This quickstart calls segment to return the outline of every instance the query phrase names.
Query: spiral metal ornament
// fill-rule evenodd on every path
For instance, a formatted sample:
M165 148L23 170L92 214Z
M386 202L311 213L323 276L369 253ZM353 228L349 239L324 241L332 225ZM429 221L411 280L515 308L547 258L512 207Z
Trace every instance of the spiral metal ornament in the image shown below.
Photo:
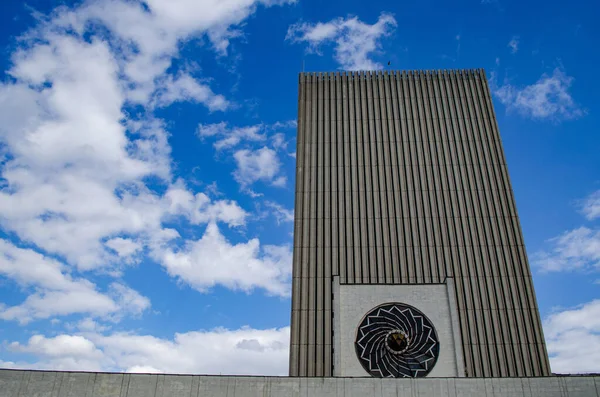
M364 369L375 377L424 377L433 369L439 355L440 346L435 329L429 319L420 311L410 306L399 303L386 303L371 310L363 319L358 327L355 345L357 355Z

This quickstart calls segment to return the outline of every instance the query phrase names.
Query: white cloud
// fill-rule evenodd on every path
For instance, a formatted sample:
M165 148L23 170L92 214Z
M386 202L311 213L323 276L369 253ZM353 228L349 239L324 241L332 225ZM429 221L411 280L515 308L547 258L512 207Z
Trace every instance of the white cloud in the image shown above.
M14 342L9 345L13 350L17 350L21 352L33 353L51 357L70 356L76 358L80 357L99 358L101 353L92 342L84 337L75 335L61 335L51 338L46 338L40 335L34 335L29 339L28 344L24 346Z
M600 372L600 300L594 300L578 307L557 312L547 317L544 321L544 330L552 371L556 373L579 373Z
M559 236L549 240L552 246L549 251L543 251L536 253L533 257L533 263L545 271L587 271L600 269L600 230L595 230L584 227L568 231Z
M82 319L73 326L69 326L70 329L75 328L83 332L103 332L108 330L112 327L100 324L96 321L89 317L87 317Z
M135 365L131 367L130 367L125 370L125 372L130 373L139 373L143 374L154 373L160 373L164 372L160 370L151 366L143 365Z
M290 210L285 208L281 205L277 203L270 201L266 201L265 204L271 211L272 215L276 218L278 224L290 222L294 222L294 210Z
M280 176L276 178L275 178L271 184L274 186L281 187L285 187L285 186L287 182L287 177L285 176Z
M122 121L125 116L122 110L130 94L120 79L120 73L130 63L112 51L108 42L97 39L89 42L78 36L56 33L57 27L68 14L75 19L84 17L89 7L99 7L104 2L95 2L74 11L60 13L37 32L43 39L17 52L13 58L14 66L9 72L17 81L0 86L0 113L5 122L0 128L0 138L13 157L1 168L6 184L0 195L0 221L3 227L14 232L25 241L31 242L46 251L64 256L68 262L82 268L92 268L110 262L111 255L102 244L103 238L121 234L138 234L159 229L163 212L160 198L145 187L142 179L154 175L167 184L170 179L170 155L165 132L160 123L143 120L132 120L129 139ZM117 9L121 2L111 2Z
M196 102L204 104L211 111L225 111L230 105L223 95L217 95L212 91L208 85L201 84L189 74L183 73L175 77L169 75L159 87L154 101L157 106L167 106L175 102L182 101Z
M236 169L233 174L235 179L241 186L242 190L253 197L257 197L262 195L251 190L249 186L258 181L262 181L278 187L284 187L287 182L287 177L280 174L281 163L278 152L287 152L287 142L283 133L277 132L272 135L269 140L272 148L265 146L259 149L246 148L238 150L232 154L236 164ZM242 127L230 127L224 122L209 124L199 124L197 134L201 139L211 138L216 139L213 145L216 150L233 149L244 142L248 148L248 143L267 141L267 132L276 130L293 128L297 123L293 121L279 122L269 125L260 124Z
M180 101L198 102L211 111L225 110L231 105L225 97L213 91L207 80L172 67L171 60L177 56L181 43L193 37L207 37L219 54L225 54L230 39L235 36L240 25L261 4L268 6L287 2L240 0L192 0L156 1L97 0L85 1L75 8L60 7L23 37L7 72L13 78L0 84L0 142L5 156L0 164L0 228L21 240L15 244L0 240L0 273L18 283L29 296L20 304L9 306L0 304L0 319L23 322L69 315L82 315L91 320L119 321L125 315L139 315L150 307L150 301L120 281L110 282L105 291L76 271L100 270L105 274L119 276L124 265L142 261L142 255L167 249L171 241L179 237L177 230L164 228L163 223L181 216L194 225L222 222L234 227L244 225L247 213L232 200L211 200L206 194L194 192L173 176L166 124L153 115L154 108ZM206 285L222 284L246 290L260 286L275 294L284 294L288 284L283 255L268 247L258 248L258 239L230 246L239 253L244 246L257 247L257 251L247 251L252 264L263 266L272 273L271 278L231 283L224 272ZM201 247L194 246L193 254L203 258ZM138 105L135 117L130 114L129 105Z
M119 237L108 240L105 245L109 248L115 251L119 257L124 258L130 257L142 249L142 245L141 244L130 239L126 239Z
M257 181L263 181L279 187L285 186L287 178L284 176L279 175L281 164L276 151L267 147L256 150L243 149L234 153L234 157L237 167L234 173L235 179L240 183L242 187L246 187Z
M220 150L232 148L244 141L263 141L266 139L266 135L260 132L265 128L262 124L250 126L229 128L225 122L210 124L199 124L197 133L200 138L215 137L219 138L212 144L216 150Z
M551 246L546 249L535 253L532 258L532 263L544 271L571 271L594 272L600 270L600 229L582 226L578 228L566 231L559 236L550 239L546 242ZM600 191L596 191L584 199L576 202L580 212L589 220L594 220L600 217Z
M14 280L23 288L33 287L35 291L20 305L10 307L0 306L0 319L9 320L16 320L22 323L27 323L34 319L47 318L60 315L79 314L86 314L116 319L125 314L139 314L150 307L150 301L135 291L120 283L113 283L105 294L98 291L96 285L85 279L72 277L68 272L68 268L57 261L46 257L30 249L19 248L4 240L0 240L0 274Z
M158 82L156 78L164 74L171 64L171 59L177 55L180 42L193 37L207 37L217 54L226 56L230 40L241 35L240 26L256 9L258 5L269 6L288 4L296 1L242 0L174 0L166 2L162 0L149 0L144 2L120 0L103 0L101 1L88 1L82 6L72 11L60 13L55 19L57 25L71 27L77 32L82 32L91 21L107 26L114 35L118 36L121 49L127 57L124 69L125 77L135 88L127 95L130 100L142 103L149 102Z
M556 67L551 76L544 73L536 83L523 87L517 87L508 83L500 86L497 85L493 75L491 80L491 84L494 95L506 106L509 111L516 111L525 116L540 120L547 119L558 121L560 120L577 118L583 116L585 112L573 99L569 91L573 81L572 77L566 75L562 69Z
M235 227L244 224L246 214L235 202L227 200L212 201L205 194L193 192L173 177L170 148L165 124L153 114L154 108L180 101L190 101L202 104L210 111L226 110L230 102L210 87L208 79L194 76L171 64L183 43L192 38L207 38L219 55L225 54L231 37L236 36L242 23L260 6L283 4L287 1L219 0L149 0L145 2L122 0L85 1L74 8L59 7L19 40L20 47L12 55L12 64L7 73L13 78L0 84L0 143L6 156L0 166L0 227L20 239L19 245L31 247L25 251L5 242L1 248L16 255L2 257L3 274L25 285L34 287L35 291L20 305L1 309L2 318L28 320L77 313L116 318L124 313L138 314L150 305L146 299L119 282L113 283L106 292L99 292L92 282L72 275L74 270L99 270L114 275L137 256L164 246L180 235L175 229L164 229L163 223L175 217L185 217L192 224L223 222ZM26 271L26 263L33 263L42 273ZM135 117L130 114L130 105L138 105Z
M297 126L297 121L295 120L287 120L289 121L280 122L276 122L270 126L273 130L280 129L289 129L296 128Z
M209 124L199 124L197 134L201 139L215 138L213 145L217 152L226 149L235 149L243 143L245 147L251 147L250 143L269 141L271 148L265 146L259 149L246 148L237 150L233 155L237 167L234 173L234 177L246 192L254 196L261 195L251 191L248 186L259 180L281 187L285 186L288 178L279 174L281 163L278 152L284 152L291 157L296 155L287 151L288 142L284 133L277 132L269 136L267 132L293 128L297 125L295 120L279 122L269 125L262 124L240 127L230 127L224 122Z
M202 224L210 222L217 221L226 223L231 226L239 226L244 225L248 214L235 202L230 200L222 200L212 201L209 196L203 193L198 193L194 195L184 186L182 182L178 182L170 187L165 194L165 198L168 203L168 208L167 213L175 215L184 215L193 224Z
M277 150L287 150L287 147L288 143L285 138L285 135L282 133L276 133L271 137L272 143L273 148Z
M600 190L599 190L591 194L580 203L580 208L581 212L588 220L592 220L600 218Z
M290 292L289 281L291 273L291 248L287 246L263 246L261 249L259 239L253 239L245 243L232 244L221 234L216 224L209 223L202 238L196 241L187 241L182 249L174 251L170 248L159 250L155 253L170 275L176 277L200 291L205 292L210 288L218 284L234 290L240 290L249 292L256 288L260 288L273 295L288 296Z
M163 339L152 336L127 333L114 333L106 336L96 333L83 333L79 335L60 335L53 337L38 335L32 336L27 343L12 342L8 346L12 351L28 353L36 357L37 361L30 363L9 363L11 367L64 370L155 372L198 374L281 375L287 375L288 365L289 327L259 330L246 327L235 330L219 328L208 331L196 331L175 334L172 339Z
M380 50L381 40L392 33L397 24L395 18L390 14L382 13L376 23L372 25L362 22L356 17L338 18L325 23L319 22L315 24L300 22L290 26L285 39L294 42L308 42L309 50L318 53L321 45L330 42L334 43L335 59L340 65L341 70L370 70L381 69L382 65L374 61L369 57Z
M519 40L520 42L519 36L513 36L507 45L509 47L512 54L516 54L518 52L519 46Z
M150 307L150 300L140 294L136 291L120 283L115 282L110 285L110 291L120 308L127 308L128 311L136 315L138 315Z

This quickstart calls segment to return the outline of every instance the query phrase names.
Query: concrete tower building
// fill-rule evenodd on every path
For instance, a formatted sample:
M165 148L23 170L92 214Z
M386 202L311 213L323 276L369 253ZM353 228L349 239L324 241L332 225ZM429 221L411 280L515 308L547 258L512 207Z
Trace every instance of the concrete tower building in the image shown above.
M550 370L533 285L514 199L487 81L483 70L332 73L300 73L299 91L290 367L290 376L461 377L513 377L550 375Z

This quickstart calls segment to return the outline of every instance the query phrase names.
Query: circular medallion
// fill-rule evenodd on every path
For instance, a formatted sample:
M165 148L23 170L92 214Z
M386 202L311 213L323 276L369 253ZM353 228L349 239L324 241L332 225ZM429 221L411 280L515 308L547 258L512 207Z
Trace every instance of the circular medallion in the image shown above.
M399 303L386 303L375 308L365 315L358 328L355 344L356 351L358 358L365 370L375 377L419 377L426 376L434 366L439 354L439 343L435 329L429 319L421 312L413 307Z

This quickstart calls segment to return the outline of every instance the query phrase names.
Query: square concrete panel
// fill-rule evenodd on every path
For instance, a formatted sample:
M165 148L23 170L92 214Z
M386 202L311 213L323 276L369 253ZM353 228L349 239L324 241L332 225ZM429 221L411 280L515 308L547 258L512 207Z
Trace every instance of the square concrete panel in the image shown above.
M336 360L340 367L336 373L340 376L371 376L363 367L357 356L355 345L358 327L366 314L374 308L385 303L396 302L411 306L422 312L431 322L435 329L440 347L439 356L435 365L428 376L433 377L455 377L464 371L462 361L457 364L457 355L462 356L461 344L453 337L461 331L453 328L451 311L456 309L451 307L448 296L448 288L446 284L412 285L361 285L342 285L333 288L339 294L333 297L337 310L335 316L338 323L335 336L339 341L340 347L334 354L339 355ZM338 280L337 276L334 281Z
M75 397L86 396L86 390L91 382L91 379L95 378L95 373L65 373L62 380L60 387L60 392L58 395L61 397Z
M597 392L596 385L593 378L587 378L569 377L565 377L563 380L565 387L565 391L567 395L577 397L581 397L593 395L593 393Z
M96 373L88 379L89 383L88 389L93 392L85 396L101 397L116 396L126 395L127 388L127 384L129 380L129 374L118 374Z
M158 375L158 379L157 383L156 392L156 397L171 397L181 395L197 397L198 385L193 382L194 377L190 376L172 376Z
M29 377L30 373L26 371L0 371L0 396L2 392L7 396L17 396L20 388L21 384L26 382L25 377Z
M139 374L130 374L129 377L129 383L127 389L127 397L142 397L152 395L156 395L156 392L158 384L158 380L161 375Z
M199 391L198 396L225 397L232 395L235 388L235 378L229 377L213 377L215 376L208 377L200 376L199 379ZM231 389L231 392L228 391Z
M274 397L300 397L300 378L270 378L270 382L269 391L270 395Z
M19 394L14 394L16 395L26 397L52 397L56 385L57 373L51 372L32 372L24 376L28 378L28 382L25 388L21 388Z

